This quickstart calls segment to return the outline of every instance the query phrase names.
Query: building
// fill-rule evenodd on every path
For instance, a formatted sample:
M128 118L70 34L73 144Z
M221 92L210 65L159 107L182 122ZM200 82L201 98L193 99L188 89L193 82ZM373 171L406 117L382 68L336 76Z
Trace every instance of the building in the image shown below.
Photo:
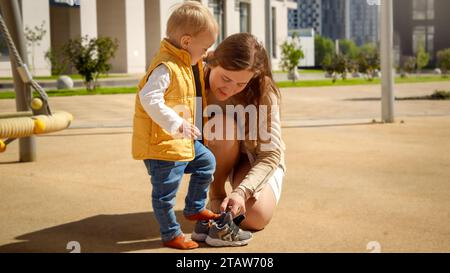
M347 14L346 4L347 0L322 0L322 6L321 4L322 14L322 28L321 35L334 40L343 39L348 37L346 30L346 23L348 23Z
M421 46L429 53L432 59L432 63L434 63L437 51L450 47L450 35L448 35L448 26L450 22L449 13L450 15L450 1L446 0L396 0L394 3L394 26L395 38L394 40L397 56L414 56Z
M349 39L354 40L357 45L361 45L367 43L375 43L379 40L378 33L378 26L379 10L378 5L374 4L373 0L297 0L298 8L288 12L289 19L288 20L290 30L302 28L313 28L316 33L334 40L343 39Z
M302 67L314 67L315 65L315 32L313 28L309 28L305 29L302 29L290 30L288 35L292 37L294 33L298 36L300 44L300 46L303 52L304 56L305 57L300 60L299 66Z
M378 5L374 4L370 4L368 0L347 0L348 4L347 11L348 15L346 15L347 22L346 38L354 40L357 45L362 45L368 43L377 43L379 40L378 28L379 16L379 10Z
M321 0L297 0L297 4L298 8L294 10L289 10L288 19L288 26L289 30L298 29L314 29L315 33L321 34L322 28L322 17Z
M112 73L144 73L150 62L152 57L158 49L160 42L165 36L166 22L170 14L170 7L184 0L77 0L73 6L62 4L57 0L21 0L22 17L24 27L33 28L42 24L47 31L42 41L34 47L34 75L41 76L50 75L50 66L44 56L49 49L59 47L69 39L87 35L90 37L107 36L118 39L119 47L115 57L112 61ZM272 66L277 69L280 56L280 45L288 37L287 16L288 9L296 9L297 5L295 1L281 0L198 0L203 4L209 7L214 14L220 26L220 33L219 42L229 35L240 32L249 32L255 35L260 41L264 43L272 58ZM0 40L0 76L11 76L11 69L4 43Z

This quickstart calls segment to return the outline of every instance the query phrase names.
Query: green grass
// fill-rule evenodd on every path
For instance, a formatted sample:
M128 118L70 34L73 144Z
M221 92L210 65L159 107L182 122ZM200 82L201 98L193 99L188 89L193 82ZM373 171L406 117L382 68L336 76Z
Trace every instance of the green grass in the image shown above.
M299 74L324 74L325 72L323 70L319 69L301 69L297 72L299 72ZM289 72L285 71L279 70L275 70L271 72L274 74L286 74Z
M350 79L344 80L340 79L333 83L331 79L318 80L304 81L298 81L294 83L291 81L287 81L277 82L278 87L282 88L297 87L315 87L338 86L366 85L380 84L381 80L379 79L375 79L371 82L361 78L357 79L351 78ZM435 82L450 81L450 78L444 78L440 76L425 76L417 77L413 76L415 77L403 78L397 77L394 82L398 84L407 83L418 83Z
M294 83L291 81L278 82L277 84L280 88L299 87L315 87L338 86L367 85L371 85L380 84L380 79L375 79L372 81L368 81L364 79L355 79L351 78L346 80L339 79L336 83L332 83L331 79L318 80L300 81ZM137 92L136 87L98 87L95 92L90 92L83 88L79 89L48 90L47 94L52 97L59 96L72 96L95 95L118 94L128 94ZM409 83L441 82L444 81L450 82L450 78L443 78L439 76L427 76L415 77L404 78L396 78L396 84ZM12 91L4 91L0 92L0 99L11 99L15 98L15 93Z
M300 76L302 74L325 74L325 72L323 70L319 69L300 69L299 72Z
M46 91L49 97L66 96L75 96L96 95L119 94L125 94L136 93L138 87L98 87L95 92L90 92L85 89L72 89L50 90ZM0 92L0 99L11 99L15 98L15 92L11 91L6 91L4 92Z
M57 75L54 75L56 76L40 76L32 77L36 80L56 80L61 76ZM103 74L98 77L100 78L110 78L125 77L129 75L125 74L111 74L113 75L107 74ZM82 80L83 78L81 75L77 74L73 74L71 75L67 75L69 76L74 80ZM0 80L13 80L13 78L9 77L0 77Z

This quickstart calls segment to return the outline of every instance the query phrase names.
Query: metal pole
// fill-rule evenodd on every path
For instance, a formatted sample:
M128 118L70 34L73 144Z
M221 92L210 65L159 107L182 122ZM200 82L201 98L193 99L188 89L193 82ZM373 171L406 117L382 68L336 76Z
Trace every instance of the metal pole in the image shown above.
M7 26L14 42L17 48L18 52L24 63L28 65L28 60L22 24L22 20L18 0L0 0L0 7ZM28 104L31 98L31 92L30 87L23 83L17 71L15 57L10 53L11 66L14 82L16 97L16 111L30 111ZM36 148L35 137L31 136L32 137L20 138L19 141L19 160L22 162L28 162L35 161L36 157Z
M392 0L382 0L381 5L381 61L382 83L382 121L389 123L394 123L394 81L395 73L393 59L393 4Z

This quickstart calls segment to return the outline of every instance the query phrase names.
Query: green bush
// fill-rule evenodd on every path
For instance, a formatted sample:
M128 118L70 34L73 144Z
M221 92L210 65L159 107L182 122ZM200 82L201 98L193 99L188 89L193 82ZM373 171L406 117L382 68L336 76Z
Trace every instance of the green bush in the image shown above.
M360 52L360 50L353 40L344 39L339 41L339 45L340 53L347 57L350 60L356 60Z
M416 58L416 65L419 75L421 72L422 68L426 67L429 64L430 58L429 52L428 54L423 47L420 47L417 53Z
M406 77L406 74L403 73L407 73L411 74L415 72L417 63L416 57L411 56L407 56L403 58L402 66L401 64L402 77Z
M441 69L443 77L446 77L448 74L450 70L450 48L449 48L437 52L437 64L440 69Z
M68 68L69 62L62 49L60 48L56 48L54 49L50 49L45 53L45 57L49 62L51 66L51 71L52 75L60 75L66 72L67 68Z
M323 69L332 77L333 84L334 83L335 83L337 79L338 76L341 75L342 79L345 80L347 79L347 75L350 70L351 70L352 64L348 58L348 57L342 54L334 55L329 54L324 57L322 64Z
M329 56L333 56L335 53L335 45L333 41L331 39L323 37L319 35L315 35L315 64L317 67L321 66L324 61L325 57Z
M374 44L367 44L362 47L361 46L360 52L357 58L357 62L358 70L359 72L367 75L367 79L372 82L374 74L376 70L380 70L380 54L377 48Z
M450 93L449 91L437 90L430 96L431 99L436 100L450 100Z
M97 83L98 75L108 72L111 68L111 64L108 63L111 58L113 58L118 47L118 43L117 39L113 40L108 37L89 38L86 36L83 37L69 40L64 46L64 53L73 66L84 79L87 90L95 90Z
M304 54L301 48L299 38L295 34L291 37L281 45L281 59L280 66L283 70L291 73L295 73L301 59L304 58ZM293 75L292 79L295 83L296 75Z

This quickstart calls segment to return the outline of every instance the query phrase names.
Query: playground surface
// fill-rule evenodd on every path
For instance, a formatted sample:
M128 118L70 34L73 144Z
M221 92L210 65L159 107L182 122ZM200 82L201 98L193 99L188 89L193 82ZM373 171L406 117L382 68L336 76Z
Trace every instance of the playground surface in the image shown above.
M369 252L367 245L379 245L381 252L450 252L450 138L450 101L402 100L396 102L396 122L392 124L371 123L373 119L380 120L379 86L353 86L347 87L283 89L282 119L288 171L286 175L280 202L273 220L264 230L254 233L254 238L248 246L235 248L213 248L203 244L193 252ZM160 246L157 222L153 216L150 199L151 185L143 163L131 159L131 123L134 95L105 95L77 97L51 97L50 102L53 109L71 112L75 118L71 129L37 138L37 162L18 163L18 145L15 141L0 158L0 252L70 252L66 248L69 242L79 242L81 252L180 252ZM435 90L450 90L450 82L396 85L396 96L402 98L418 97L431 94ZM188 235L192 232L193 224L183 219L181 213L188 183L185 178L177 196L176 211L183 230ZM0 111L14 111L14 100L0 100Z

